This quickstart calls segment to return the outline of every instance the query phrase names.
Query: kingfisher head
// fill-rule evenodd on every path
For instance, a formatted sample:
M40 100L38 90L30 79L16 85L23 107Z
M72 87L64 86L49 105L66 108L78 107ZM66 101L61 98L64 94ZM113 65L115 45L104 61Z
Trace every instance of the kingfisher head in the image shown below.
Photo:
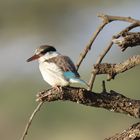
M35 54L31 57L28 59L27 58L27 62L28 62L39 59L44 58L44 59L48 59L52 57L54 53L55 54L56 53L56 49L52 46L48 45L43 45L41 46L35 50Z

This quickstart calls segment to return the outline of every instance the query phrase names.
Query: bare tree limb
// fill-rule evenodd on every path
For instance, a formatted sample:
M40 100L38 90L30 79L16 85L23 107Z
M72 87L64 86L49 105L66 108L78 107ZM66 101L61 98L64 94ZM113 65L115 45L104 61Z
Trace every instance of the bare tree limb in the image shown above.
M120 133L117 134L109 138L104 139L107 140L140 140L140 123L135 123L137 124L134 124L129 128Z
M20 140L24 140L26 136L33 119L45 101L49 102L61 100L64 101L70 101L89 106L103 108L112 111L120 113L123 113L132 116L136 118L140 118L140 100L136 100L128 98L114 91L106 92L105 82L104 81L102 85L104 90L100 93L91 92L97 74L108 74L110 79L114 78L118 73L121 73L139 64L140 62L140 56L134 56L126 61L122 63L118 64L100 64L105 56L108 52L114 43L119 45L123 51L128 47L132 47L138 45L140 45L140 33L136 33L128 32L131 30L136 27L140 26L140 21L130 17L124 17L107 15L103 14L99 14L99 16L103 21L101 25L99 26L89 42L86 46L83 51L80 55L79 59L76 65L78 70L80 66L87 54L91 48L93 43L103 28L109 23L116 20L120 21L124 21L132 24L130 25L123 30L118 34L114 36L109 45L102 53L98 58L95 65L89 81L89 85L90 85L89 89L87 90L83 88L73 87L62 87L62 91L59 91L55 89L51 89L40 92L37 96L37 101L41 101L40 102L37 107L33 112L30 117L28 122L25 128L23 135ZM140 124L135 124L124 132L116 135L106 140L139 140L140 138ZM129 138L134 138L132 139L127 139Z
M140 118L140 100L136 100L128 98L114 91L110 91L110 93L104 91L99 94L100 93L95 93L87 90L83 88L71 87L62 87L62 91L59 92L55 89L51 89L40 92L37 96L37 101L45 102L45 101L49 102L61 100L62 101L70 101L74 102L88 106L97 107L103 108L112 111L122 113L132 116L136 118Z
M134 33L131 33L128 31L132 30L132 29L137 27L140 26L140 24L137 22L134 23L130 25L124 29L119 33L116 35L114 35L112 39L113 43L114 43L120 46L122 51L123 51L128 47L133 47L139 45L140 45L140 36L138 32Z
M127 48L130 47L134 47L138 45L140 45L140 32L134 32L136 33L132 32L130 32L126 34L119 37L119 38L111 40L116 44L120 46L118 47L121 47L122 52L123 51Z
M20 139L20 140L24 140L27 134L32 122L34 117L35 117L36 114L40 109L43 104L43 102L40 102L37 106L36 108L31 115L28 121L22 136Z
M113 44L112 40L107 48L105 48L105 50L101 53L103 54L100 54L97 60L96 65L100 64L105 56L111 48ZM91 77L88 84L89 86L88 90L90 90L91 91L93 87L94 82L96 77L96 73L99 71L95 70L94 70L91 75Z
M114 21L110 18L114 16L103 15L105 14L99 14L98 17L100 17L102 20L102 24L98 27L96 31L93 35L91 39L84 49L82 53L81 53L78 61L76 65L77 67L77 71L79 68L79 67L81 64L83 60L86 56L89 51L90 50L93 43L100 32L104 27L106 25L110 22L112 21Z
M106 19L104 18L108 19L108 22L117 21L115 20L123 21L131 23L136 23L140 25L140 20L137 20L133 18L129 17L115 16L110 15L106 15L102 13L97 16L103 19Z
M140 64L140 55L135 55L137 56L133 56L131 57L125 61L119 64L112 64L106 63L98 64L94 65L93 74L94 72L95 70L96 72L96 74L108 74L107 79L108 81L112 79L114 79L117 74L122 73Z
M105 56L108 52L112 46L114 42L115 43L118 44L119 42L119 45L123 51L129 46L139 45L140 44L139 39L140 41L140 36L135 34L134 36L134 34L130 36L131 35L127 35L123 40L123 41L119 39L120 36L125 34L125 36L127 32L136 27L140 26L140 21L132 18L130 17L126 17L112 16L103 14L99 14L98 17L102 18L106 23L109 23L116 20L129 22L132 23L131 25L127 27L118 34L119 35L114 36L108 47L104 50L102 54L100 54L97 60L96 65L100 64ZM94 70L91 75L89 82L89 86L88 90L90 90L91 91L93 87L94 82L96 77L96 73L98 73L98 71L96 70ZM133 42L132 40L133 38Z
M89 51L90 50L93 43L100 32L104 27L107 23L105 22L103 22L98 28L95 33L94 33L92 38L91 39L84 49L82 53L80 53L80 56L78 61L76 65L77 69L78 70L83 60L86 56Z
M140 26L138 23L133 23L131 24L127 27L118 33L118 34L112 37L115 39L116 39L122 36L126 36L124 35L128 34L129 31L139 26Z

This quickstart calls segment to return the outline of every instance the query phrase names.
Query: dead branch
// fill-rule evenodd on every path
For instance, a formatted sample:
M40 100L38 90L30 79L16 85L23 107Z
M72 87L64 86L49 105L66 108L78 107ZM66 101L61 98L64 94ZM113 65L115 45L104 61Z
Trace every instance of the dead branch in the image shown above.
M120 133L117 134L109 138L104 139L107 140L140 140L140 123L135 123L137 124L134 124L129 128Z
M106 92L96 93L89 91L83 88L73 87L62 87L62 91L58 92L57 90L53 89L46 90L41 92L37 95L37 101L46 102L46 101L49 102L61 100L62 101L70 101L74 102L88 106L97 107L103 108L112 111L122 113L132 116L136 118L140 118L140 100L136 100L128 98L114 91L110 91L110 93Z
M134 47L138 45L140 45L140 32L134 32L136 33L132 32L128 32L128 33L123 35L116 39L111 40L114 41L112 42L118 45L121 49L123 52L126 48L130 47Z
M135 45L139 45L140 43L140 36L135 34L134 36L134 34L130 36L129 34L128 36L128 32L132 29L136 27L140 26L140 21L132 18L130 17L126 17L112 16L103 14L99 14L98 17L99 17L107 24L111 22L116 20L129 22L132 23L131 25L127 27L118 34L114 36L113 37L113 38L108 47L104 50L102 54L100 54L96 62L96 65L100 64L105 56L108 52L112 46L114 42L116 44L118 44L121 48L123 52L126 48L131 46L131 47ZM94 82L96 77L96 73L98 73L97 69L93 71L90 78L89 82L89 86L88 90L90 90L91 91L93 87ZM125 37L123 38L123 42L121 37L122 35L124 36L125 34ZM127 33L127 37L126 35ZM133 42L132 40L133 38Z
M137 22L135 23L130 24L128 27L127 27L118 33L118 34L112 37L115 39L116 39L122 36L126 36L124 35L128 34L129 31L139 26L140 26Z
M22 137L21 140L24 140L25 136L26 136L33 119L40 108L43 104L45 102L49 102L61 100L64 101L70 101L89 106L103 108L112 111L120 113L123 113L132 116L136 118L140 118L140 100L136 100L128 98L114 91L107 92L105 87L105 83L103 81L103 90L101 93L97 93L91 92L97 74L107 74L112 78L114 78L117 74L125 71L131 68L140 63L139 60L136 63L136 59L140 59L140 58L136 58L130 59L122 63L118 64L100 64L105 56L108 52L114 43L119 45L122 49L123 51L128 47L132 47L138 45L140 45L140 33L130 33L129 31L134 28L140 26L140 21L132 18L130 17L126 17L112 16L103 14L99 14L99 16L103 21L96 31L93 35L91 39L82 52L76 65L78 70L80 66L87 54L91 48L93 43L103 28L110 22L118 20L119 21L123 21L131 23L131 25L127 27L118 34L111 40L109 45L102 53L98 58L95 65L89 81L90 88L87 90L83 88L73 87L62 87L62 91L58 91L54 89L44 90L46 91L40 92L37 96L37 101L41 101L40 102L37 107L33 112L26 126ZM133 126L127 130L126 129L126 133L117 134L114 138L117 140L124 140L120 138L124 136L125 140L127 140L128 136L131 137L134 135L137 136L132 140L136 139L135 140L140 138L139 133L135 133L138 129L140 132L140 128L139 124ZM105 139L108 140L115 140L112 136L110 139ZM131 129L135 128L134 131Z
M100 32L104 27L107 23L104 21L97 29L95 33L94 32L93 36L89 42L84 49L82 53L80 53L80 56L78 61L76 65L77 69L78 70L83 60L86 56L89 51L90 50L93 43Z
M137 56L133 56L128 59L125 61L119 64L112 64L106 63L98 64L94 65L93 73L95 70L96 72L96 74L108 74L107 79L108 81L112 79L114 79L117 74L122 73L140 64L140 55L135 55Z
M86 56L89 51L90 50L93 43L100 32L108 23L112 21L110 18L110 16L101 14L99 14L98 17L100 17L102 20L102 24L98 27L96 31L93 35L89 42L84 49L82 53L80 53L80 56L78 61L76 65L77 66L77 70L78 70L83 60Z
M40 102L35 109L31 115L28 121L22 136L20 139L20 140L24 140L27 134L33 120L33 118L34 118L36 114L40 109L43 104L43 102Z
M97 60L96 65L100 64L105 56L111 48L113 44L113 42L111 41L108 47L104 49L105 50L101 53L103 54L100 54ZM88 90L90 90L91 91L93 87L94 82L96 77L96 73L98 73L98 71L94 70L91 75L91 77L88 84L89 86Z
M131 23L136 23L140 25L140 20L137 20L133 18L129 17L115 16L110 15L106 15L102 13L97 16L103 19L107 19L109 21L107 22L117 21L115 20L123 21Z

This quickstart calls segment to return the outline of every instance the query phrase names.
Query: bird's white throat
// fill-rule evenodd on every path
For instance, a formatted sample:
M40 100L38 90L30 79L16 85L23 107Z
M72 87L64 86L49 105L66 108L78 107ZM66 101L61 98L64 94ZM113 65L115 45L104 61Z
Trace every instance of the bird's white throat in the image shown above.
M44 62L44 61L57 56L61 54L57 52L57 51L55 52L48 52L42 56L38 59L39 63Z

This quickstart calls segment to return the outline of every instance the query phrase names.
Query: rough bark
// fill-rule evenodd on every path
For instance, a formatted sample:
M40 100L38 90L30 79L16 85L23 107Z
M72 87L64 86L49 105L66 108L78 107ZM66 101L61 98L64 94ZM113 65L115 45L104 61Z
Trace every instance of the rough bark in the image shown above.
M104 91L101 93L97 93L89 91L83 88L71 87L63 87L59 91L55 89L51 89L40 92L37 96L37 101L43 101L43 102L47 101L49 102L61 100L64 101L70 101L85 105L94 107L98 107L106 109L112 111L126 114L132 116L136 118L140 118L140 100L136 100L128 98L114 91L110 91L109 93L105 91Z
M96 74L108 74L107 80L109 80L114 79L117 74L122 73L140 64L140 55L135 55L137 56L133 56L128 59L125 61L121 63L117 64L101 63L103 64L95 64L94 67L93 71L96 71Z
M104 139L107 140L140 140L140 123L137 123L133 125L129 128L120 133L118 133L115 135L109 138Z
M129 32L123 35L118 38L112 40L113 42L114 43L118 45L121 49L123 52L126 48L131 47L135 47L139 45L140 45L140 32L135 32L131 33L133 32Z

